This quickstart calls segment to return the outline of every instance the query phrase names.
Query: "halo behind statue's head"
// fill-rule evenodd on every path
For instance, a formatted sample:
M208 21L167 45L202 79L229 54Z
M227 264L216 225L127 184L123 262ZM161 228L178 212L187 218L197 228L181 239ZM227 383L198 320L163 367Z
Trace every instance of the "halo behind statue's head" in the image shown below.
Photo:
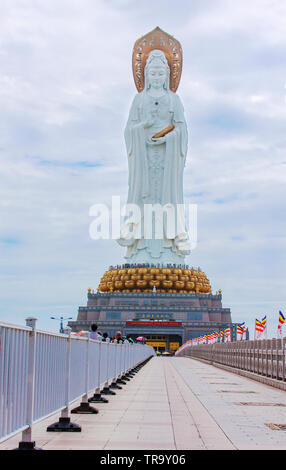
M144 90L145 82L145 66L151 52L154 51L152 57L156 55L155 52L162 51L165 57L166 63L169 67L170 75L169 87L171 91L176 92L180 81L182 70L182 51L180 43L174 38L163 31L158 27L152 31L136 41L133 49L132 64L134 80L138 92L142 92ZM158 56L155 60L160 60Z

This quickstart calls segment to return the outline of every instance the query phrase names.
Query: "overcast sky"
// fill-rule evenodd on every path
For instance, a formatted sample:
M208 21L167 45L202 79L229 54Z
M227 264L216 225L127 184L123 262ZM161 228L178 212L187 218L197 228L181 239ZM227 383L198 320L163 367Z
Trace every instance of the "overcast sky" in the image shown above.
M254 320L267 314L270 324L269 335L275 335L279 309L286 311L285 175L286 171L286 36L285 29L286 3L281 0L179 0L144 0L1 0L0 29L0 216L0 276L1 320L22 325L29 314L38 317L38 328L56 331L59 325L48 317L62 314L76 319L78 306L86 304L87 288L95 289L108 265L124 263L124 249L112 241L94 241L89 238L89 207L97 202L110 205L112 194L126 200L128 175L123 133L130 105L136 92L131 71L132 48L137 39L158 26L181 41L184 58L182 79L178 91L184 106L189 130L189 149L184 179L185 202L198 204L198 246L185 261L206 271L214 292L222 288L224 306L231 308L233 322L247 322L252 335Z

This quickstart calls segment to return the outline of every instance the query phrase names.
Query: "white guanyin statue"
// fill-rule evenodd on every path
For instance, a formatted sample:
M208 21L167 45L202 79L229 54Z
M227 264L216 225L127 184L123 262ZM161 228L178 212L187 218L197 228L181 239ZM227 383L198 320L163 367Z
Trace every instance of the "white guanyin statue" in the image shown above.
M183 186L183 173L186 159L188 139L187 130L183 107L178 95L170 90L170 69L164 51L153 49L148 56L144 70L144 89L134 97L125 131L125 139L128 158L129 176L129 188L127 204L137 206L140 210L141 218L136 237L134 235L134 228L138 221L127 216L121 230L121 235L118 243L128 248L125 257L128 263L142 263L165 264L169 263L184 264L185 258L190 252L190 242L186 227L184 215ZM170 232L167 226L167 218L165 214L161 220L162 235L159 239L155 234L155 218L158 224L158 217L153 215L152 235L146 238L146 219L143 206L158 205L162 207L174 207L177 222ZM155 134L171 126L175 126L169 133L159 138L152 138Z

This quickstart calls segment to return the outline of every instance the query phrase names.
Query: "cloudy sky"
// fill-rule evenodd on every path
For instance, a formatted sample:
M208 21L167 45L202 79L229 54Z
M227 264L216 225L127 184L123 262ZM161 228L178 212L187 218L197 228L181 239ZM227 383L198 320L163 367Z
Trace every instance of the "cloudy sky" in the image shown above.
M214 292L222 288L224 306L231 308L233 321L246 321L252 335L254 319L267 313L270 323L269 334L276 334L278 309L286 310L285 176L286 172L286 36L285 29L286 3L280 0L178 0L144 0L1 0L0 33L0 276L1 321L22 324L29 314L38 317L38 328L56 331L59 323L49 319L51 315L66 315L76 319L78 306L86 304L87 288L95 289L108 265L124 262L124 250L113 241L94 241L89 238L90 205L101 202L110 205L112 195L118 195L125 201L127 194L127 164L123 134L131 102L136 92L132 77L131 60L133 44L141 36L158 26L181 41L184 55L183 75L178 92L183 102L189 129L189 150L184 179L185 201L198 205L198 246L187 260L188 264L201 267L208 275Z

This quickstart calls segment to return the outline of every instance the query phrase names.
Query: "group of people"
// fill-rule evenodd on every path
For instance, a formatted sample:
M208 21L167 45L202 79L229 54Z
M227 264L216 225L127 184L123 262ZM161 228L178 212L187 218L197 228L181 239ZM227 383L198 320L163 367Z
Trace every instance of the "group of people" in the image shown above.
M168 264L160 263L156 264L146 263L136 263L134 264L127 264L112 266L114 265L109 266L109 270L119 269L140 268L175 268L186 269L190 269L189 265L181 264L174 264L166 263ZM191 268L194 269L194 267Z
M117 331L115 335L113 337L109 337L107 332L103 333L102 334L99 330L98 332L98 327L96 324L92 324L91 326L90 339L99 340L97 341L116 343L120 344L124 344L135 343L135 342L130 335L124 336L123 337L121 331Z

